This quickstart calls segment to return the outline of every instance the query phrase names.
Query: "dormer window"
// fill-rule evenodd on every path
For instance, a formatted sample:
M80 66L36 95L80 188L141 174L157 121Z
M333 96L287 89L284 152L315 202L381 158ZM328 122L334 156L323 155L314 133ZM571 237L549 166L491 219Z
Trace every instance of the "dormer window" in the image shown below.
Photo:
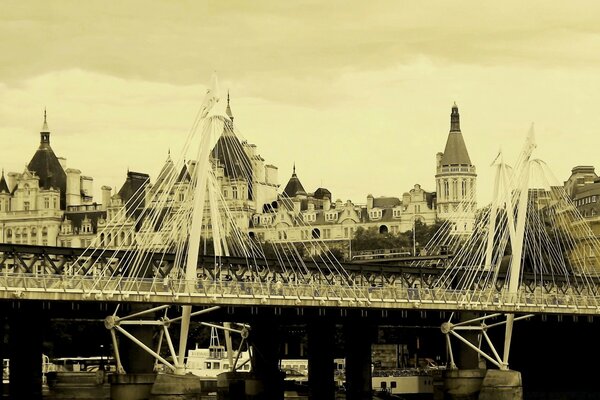
M377 219L381 218L382 214L382 210L371 210L369 214L371 219Z

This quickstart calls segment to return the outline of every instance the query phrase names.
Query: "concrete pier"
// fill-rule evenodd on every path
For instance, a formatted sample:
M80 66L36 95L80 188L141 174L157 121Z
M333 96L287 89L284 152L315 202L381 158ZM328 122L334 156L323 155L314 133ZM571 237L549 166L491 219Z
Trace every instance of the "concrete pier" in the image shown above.
M95 372L51 372L47 374L48 392L44 396L44 400L106 400L110 399L110 386L107 381L104 371L97 371Z
M323 320L316 320L307 323L308 347L308 372L309 400L334 400L335 396L334 367L333 361L334 357L334 348L335 326L331 321Z
M12 313L9 320L10 326L9 339L10 357L10 378L9 387L10 399L19 400L42 400L42 347L44 324L44 318L40 306L31 304L27 307L23 306L19 313Z
M254 358L253 373L256 378L256 391L261 391L263 394L256 393L257 397L247 397L248 399L253 398L264 400L283 400L283 374L279 371L280 349L280 326L274 319L264 317L252 323L252 329L250 335L251 342L254 347L255 356Z
M345 366L346 374L346 386L347 400L361 400L370 399L372 395L371 345L373 341L375 333L375 329L366 322L349 322L344 325L346 362Z
M451 369L442 372L443 386L443 399L448 400L478 400L482 384L484 378L487 370L479 369Z
M113 374L109 376L110 390L110 396L111 400L149 400L152 387L156 378L156 374L152 373L132 373L130 374Z
M151 390L150 396L150 400L200 400L203 392L200 378L191 374L182 375L168 374L158 374Z
M523 400L523 393L521 375L519 371L505 370L488 370L483 380L478 400Z

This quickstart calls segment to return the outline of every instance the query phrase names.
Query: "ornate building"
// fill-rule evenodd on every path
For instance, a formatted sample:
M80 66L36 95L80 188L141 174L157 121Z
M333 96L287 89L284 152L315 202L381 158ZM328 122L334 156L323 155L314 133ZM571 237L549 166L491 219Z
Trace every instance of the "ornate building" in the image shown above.
M226 112L228 116L223 133L212 150L210 158L219 191L237 225L251 236L263 241L278 242L309 242L316 238L332 242L348 243L358 228L375 228L381 233L397 233L411 230L417 220L429 225L439 218L453 220L456 232L468 232L472 227L476 206L476 171L470 160L461 131L457 105L452 106L451 125L444 153L438 153L436 175L437 192L427 192L418 183L399 197L375 197L368 195L364 204L356 204L349 200L332 202L332 193L327 188L318 188L313 192L307 192L297 176L295 165L292 175L282 193L278 194L278 167L266 164L253 145L234 134L233 118L228 95ZM161 183L170 176L177 179L166 195L161 214L173 213L185 200L196 165L194 161L186 162L179 171L169 155L153 184L147 174L129 171L121 188L113 194L111 187L103 186L101 205L93 201L93 178L82 176L79 170L66 167L66 159L56 157L50 145L50 132L44 115L40 146L23 173L10 173L0 178L0 231L4 242L80 247L97 246L115 248L133 246L141 235L154 235L158 248L163 244L156 232L156 224L144 215L156 191L164 187ZM211 225L210 213L205 213L204 227ZM230 154L239 155L234 162ZM170 220L161 216L160 221Z
M470 159L460 127L460 117L457 105L454 103L451 113L451 125L444 152L437 154L436 161L437 214L438 218L452 221L454 225L454 230L460 233L467 233L472 230L476 211L476 170Z
M40 145L30 161L21 173L11 172L5 176L3 171L0 180L0 232L3 242L8 243L22 244L57 245L57 240L63 219L71 207L96 207L92 199L93 185L93 178L81 175L81 170L66 168L66 159L57 157L50 145L50 132L45 111L42 129L40 133Z
M566 193L571 199L581 215L587 220L596 236L600 238L600 177L596 174L594 166L577 166L572 169L571 176L564 183L564 188Z
M438 219L451 219L456 233L468 233L473 229L476 207L476 170L470 159L460 128L458 107L454 104L451 113L451 125L444 153L437 153L436 180L437 192L427 192L418 184L400 197L375 197L368 195L365 204L356 204L349 200L343 202L339 199L333 202L331 192L325 188L319 188L308 194L297 176L295 165L292 175L276 205L269 210L253 215L249 233L261 240L275 242L304 242L317 238L332 242L346 242L351 239L358 228L375 228L381 233L397 233L411 230L416 219L428 225L434 223Z

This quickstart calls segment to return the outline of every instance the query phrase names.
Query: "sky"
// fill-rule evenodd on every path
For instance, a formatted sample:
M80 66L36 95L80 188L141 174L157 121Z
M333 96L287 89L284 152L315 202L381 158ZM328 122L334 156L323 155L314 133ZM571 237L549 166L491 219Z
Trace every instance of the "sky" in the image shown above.
M170 151L176 155L191 127L213 72L218 74L222 89L229 90L236 126L246 139L255 144L265 161L278 167L282 189L295 169L307 192L323 186L332 192L333 198L364 203L367 196L400 196L417 184L430 191L435 190L435 154L444 149L453 101L459 105L462 130L472 161L477 166L480 204L490 200L493 175L490 165L501 148L507 161L515 159L533 122L539 147L533 155L547 162L559 183L567 179L573 166L600 164L600 2L505 1L501 2L461 1L288 1L1 1L0 8L0 168L21 173L38 146L44 107L47 111L53 150L72 167L93 178L97 195L102 184L120 188L128 169L156 175Z

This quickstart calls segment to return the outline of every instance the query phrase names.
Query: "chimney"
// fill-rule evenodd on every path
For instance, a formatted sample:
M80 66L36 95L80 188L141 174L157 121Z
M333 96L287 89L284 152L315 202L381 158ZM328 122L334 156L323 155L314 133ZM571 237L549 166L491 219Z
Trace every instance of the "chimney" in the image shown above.
M324 197L323 202L323 208L325 211L329 211L331 207L331 202L329 198L330 197Z
M370 193L367 197L367 210L371 210L373 208L374 200L373 196Z
M67 176L66 189L66 206L80 205L81 201L81 171L77 169L72 169L70 168L65 171Z
M101 208L102 210L106 210L110 204L111 194L112 188L109 186L102 186L101 191L102 189L102 199Z

